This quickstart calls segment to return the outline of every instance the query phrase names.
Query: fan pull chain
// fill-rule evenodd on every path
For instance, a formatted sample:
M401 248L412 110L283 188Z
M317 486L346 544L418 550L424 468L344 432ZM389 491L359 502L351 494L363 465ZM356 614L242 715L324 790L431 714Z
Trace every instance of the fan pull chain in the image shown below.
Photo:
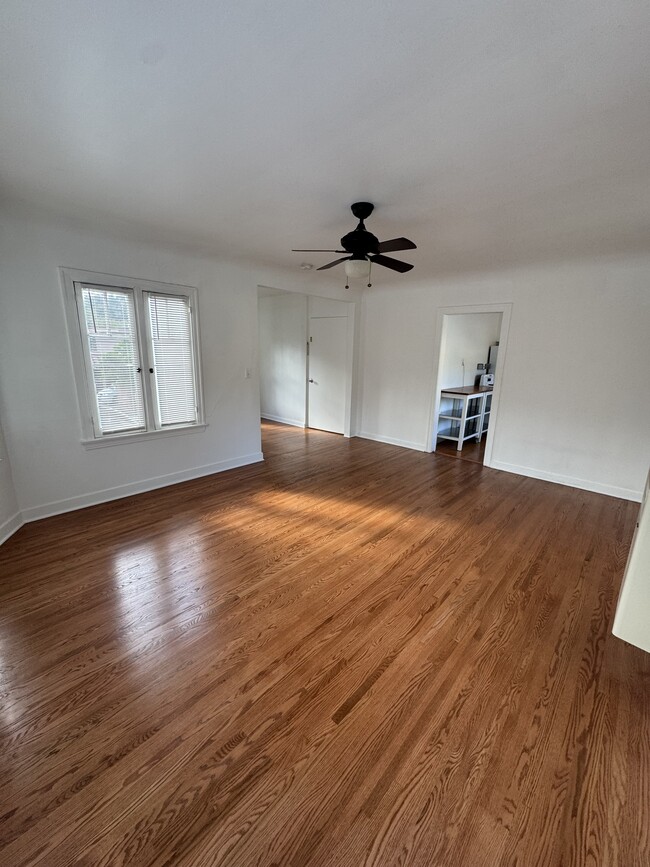
M368 279L369 281L367 285L368 288L371 288L372 284L370 281L371 277L372 264L372 260L369 260L369 264Z

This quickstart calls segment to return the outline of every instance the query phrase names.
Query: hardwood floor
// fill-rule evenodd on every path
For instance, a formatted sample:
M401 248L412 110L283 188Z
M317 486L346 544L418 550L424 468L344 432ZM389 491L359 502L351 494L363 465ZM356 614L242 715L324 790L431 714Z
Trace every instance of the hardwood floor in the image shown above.
M483 464L486 444L486 436L482 440L479 444L471 440L464 443L462 450L458 451L455 444L450 441L439 441L436 446L436 455L448 457Z
M608 631L638 508L631 503L392 446L270 424L263 426L267 462L28 525L0 548L0 633L3 746L1 763L0 862L5 867L95 865L390 867L395 864L428 867L568 867L646 867L650 862L650 656L614 638Z

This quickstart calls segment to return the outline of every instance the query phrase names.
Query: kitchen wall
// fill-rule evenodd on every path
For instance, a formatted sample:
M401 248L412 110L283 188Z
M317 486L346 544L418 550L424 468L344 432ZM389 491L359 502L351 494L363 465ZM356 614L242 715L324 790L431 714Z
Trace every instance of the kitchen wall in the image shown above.
M650 362L650 257L604 258L483 275L375 286L362 297L361 404L358 423L359 435L425 450L432 409L434 367L439 349L435 339L438 307L513 302L510 334L506 351L499 410L494 425L493 467L640 501L640 497L650 461L650 401L646 400Z
M445 322L441 360L440 380L441 386L447 388L474 384L478 363L486 364L490 345L498 342L502 318L500 313L469 313L462 315L449 315L445 317Z

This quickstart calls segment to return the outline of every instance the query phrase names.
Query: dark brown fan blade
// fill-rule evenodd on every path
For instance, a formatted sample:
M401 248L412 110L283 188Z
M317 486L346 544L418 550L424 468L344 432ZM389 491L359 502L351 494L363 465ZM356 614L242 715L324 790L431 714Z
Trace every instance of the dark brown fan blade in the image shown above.
M331 268L339 264L352 258L351 256L348 256L335 260L315 270L323 270Z
M401 237L382 242L379 243L378 247L379 253L393 252L411 249L417 249L416 245L408 239Z
M372 262L402 273L409 271L414 267L412 264L406 263L396 259L382 255L372 255L368 257Z
M296 249L292 249L291 252L323 252L342 253L347 252L344 250L325 250L317 249L319 250Z

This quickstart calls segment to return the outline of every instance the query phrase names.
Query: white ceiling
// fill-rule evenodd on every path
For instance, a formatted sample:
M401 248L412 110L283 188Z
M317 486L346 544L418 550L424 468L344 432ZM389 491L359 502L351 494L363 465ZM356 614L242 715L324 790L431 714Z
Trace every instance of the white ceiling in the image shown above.
M332 247L355 225L348 204L362 198L377 204L368 227L382 239L406 234L420 249L402 256L417 267L397 280L407 281L450 270L473 269L601 253L637 251L650 245L650 4L645 0L357 0L220 0L2 0L0 188L5 196L103 224L125 221L133 235L192 246L218 255L295 268L306 258L319 266L328 256L291 254L290 247Z

